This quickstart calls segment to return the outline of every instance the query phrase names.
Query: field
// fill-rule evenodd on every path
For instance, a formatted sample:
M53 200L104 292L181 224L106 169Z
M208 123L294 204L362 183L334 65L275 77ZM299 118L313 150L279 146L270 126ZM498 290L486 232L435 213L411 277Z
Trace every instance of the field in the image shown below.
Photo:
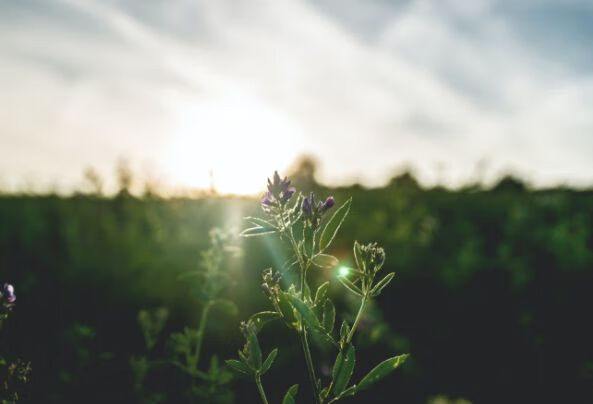
M475 185L456 190L420 187L411 175L398 176L383 188L366 189L357 186L329 190L304 177L296 177L297 188L334 196L338 202L353 196L352 209L331 252L344 262L351 262L351 240L376 241L386 249L386 270L397 275L361 323L357 343L362 354L357 363L358 372L366 372L387 353L411 353L410 360L389 379L358 398L371 402L425 403L439 396L479 403L524 402L593 402L593 328L590 323L593 295L593 191L566 189L531 190L518 180L506 178L490 189ZM147 355L143 333L137 321L138 311L166 308L169 316L149 358L165 358L170 347L165 336L197 325L203 303L196 289L198 280L179 276L199 268L200 252L208 247L208 232L213 227L244 229L241 218L259 212L259 199L210 195L196 199L130 195L124 190L112 198L82 193L71 197L18 195L0 195L0 278L14 284L19 298L13 315L7 320L1 333L3 356L31 361L31 381L18 389L22 402L77 402L81 403L187 401L183 393L188 376L166 363L148 374L141 388L135 382L130 359ZM260 287L261 271L277 260L272 243L258 238L242 240L243 255L229 263L233 281L222 294L240 308L235 314L216 311L206 330L202 368L214 354L221 361L235 356L242 343L238 322L268 305ZM306 384L306 369L296 343L281 345L275 371L264 377L271 403L277 402L292 383ZM237 377L227 385L236 402L258 402L254 384ZM278 325L265 330L260 339L265 352L279 340L296 338ZM354 304L341 292L339 283L333 282L329 290L339 309L354 317ZM322 368L331 369L333 358L322 349L314 348ZM315 284L332 277L331 270L319 271Z

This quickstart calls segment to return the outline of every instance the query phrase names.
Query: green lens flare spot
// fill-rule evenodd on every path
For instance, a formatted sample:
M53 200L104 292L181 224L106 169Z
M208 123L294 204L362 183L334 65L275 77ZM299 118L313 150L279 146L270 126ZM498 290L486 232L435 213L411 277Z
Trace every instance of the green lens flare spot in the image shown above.
M348 275L350 271L350 270L348 267L342 266L338 268L338 276L340 277L344 277Z

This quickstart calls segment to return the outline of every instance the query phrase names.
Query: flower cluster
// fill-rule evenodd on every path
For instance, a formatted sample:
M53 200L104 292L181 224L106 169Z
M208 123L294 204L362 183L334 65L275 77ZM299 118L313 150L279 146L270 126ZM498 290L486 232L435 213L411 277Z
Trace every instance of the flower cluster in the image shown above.
M274 172L273 180L268 179L267 192L261 201L262 209L267 213L272 213L275 209L279 209L289 201L296 191L296 189L291 186L291 181L286 177L282 180L277 171Z
M13 285L6 283L4 283L2 290L0 293L0 298L4 307L9 308L11 308L16 300L16 297Z
M312 191L309 196L304 198L302 204L303 218L305 222L314 228L314 229L318 227L321 220L322 215L328 210L335 205L335 200L333 196L328 196L324 202L320 201L316 202Z
M381 269L385 261L385 253L383 248L378 246L376 242L364 245L360 245L360 260L359 265L361 270L365 272L371 272L375 273Z
M267 268L269 269L264 270L262 276L263 279L262 288L266 296L271 299L275 298L280 288L279 283L282 275L278 272L274 274L271 268Z

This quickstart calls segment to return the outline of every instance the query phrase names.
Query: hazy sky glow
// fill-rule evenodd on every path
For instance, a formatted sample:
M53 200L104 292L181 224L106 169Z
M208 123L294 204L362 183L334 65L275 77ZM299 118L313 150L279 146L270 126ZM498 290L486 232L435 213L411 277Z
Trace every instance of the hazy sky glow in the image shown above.
M16 188L28 180L40 185L56 184L65 192L80 183L83 168L90 165L109 177L119 157L126 156L135 170L179 186L209 187L211 169L219 191L245 193L258 191L274 169L284 170L304 151L320 158L320 180L343 184L357 179L371 186L383 183L397 168L409 163L425 184L441 180L454 186L473 177L479 161L486 161L486 179L495 177L505 170L516 171L540 186L561 183L593 185L593 5L590 1L412 0L309 0L20 0L0 2L0 185Z

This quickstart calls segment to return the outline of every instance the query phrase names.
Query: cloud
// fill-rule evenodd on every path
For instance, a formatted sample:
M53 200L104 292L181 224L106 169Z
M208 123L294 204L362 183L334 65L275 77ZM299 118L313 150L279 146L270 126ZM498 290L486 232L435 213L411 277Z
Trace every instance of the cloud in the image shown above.
M0 28L0 103L11 106L0 113L0 142L6 155L0 169L16 178L29 170L47 178L72 178L86 162L106 167L122 154L166 166L163 153L179 126L180 108L194 111L193 105L211 105L199 111L218 110L229 104L229 121L234 115L257 128L291 128L277 137L284 148L296 141L294 153L308 150L321 157L323 180L343 182L356 177L376 185L386 180L393 168L411 161L425 182L436 180L435 165L446 164L452 184L471 177L475 164L484 158L491 162L492 172L511 167L524 172L540 184L566 180L576 183L590 182L591 163L586 152L591 146L593 85L584 63L577 69L561 54L547 54L528 40L543 28L536 23L527 36L519 25L526 10L543 7L539 2L519 9L501 1L430 0L350 2L289 0L285 1L180 1L160 2L68 0L44 2L30 1L0 5L0 15L8 15ZM273 125L257 125L240 110L248 105L262 120L275 114ZM270 136L247 130L254 139L253 151L242 141L246 156L257 152L257 141L269 141ZM58 164L31 145L63 157ZM191 123L199 130L200 118ZM587 7L575 1L571 7ZM553 25L552 17L541 16ZM26 164L33 157L37 164Z

